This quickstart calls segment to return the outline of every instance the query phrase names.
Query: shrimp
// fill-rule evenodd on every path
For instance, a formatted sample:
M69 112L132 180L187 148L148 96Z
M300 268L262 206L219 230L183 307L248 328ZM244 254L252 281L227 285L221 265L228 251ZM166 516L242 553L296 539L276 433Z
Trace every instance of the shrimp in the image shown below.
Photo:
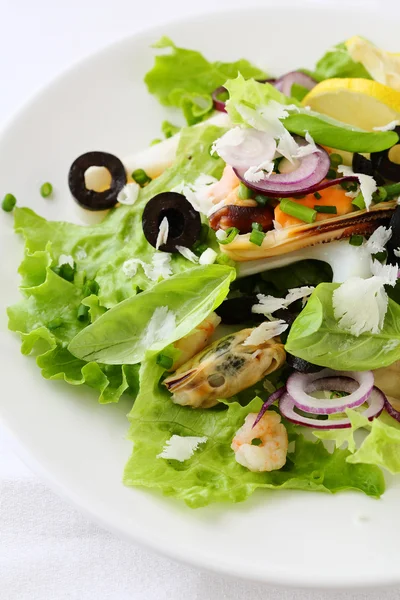
M174 347L180 350L181 352L180 356L176 359L170 371L174 371L206 347L215 330L222 320L214 311L209 316L198 325L194 330L184 337L175 342Z
M285 465L288 447L288 438L286 428L281 422L281 416L277 413L273 411L267 411L253 429L253 425L257 417L257 413L252 413L248 414L243 425L236 433L231 445L232 450L235 452L235 458L237 462L251 471L256 472L279 470ZM252 441L256 439L262 440L260 445L252 445Z
M256 201L251 199L245 200L239 198L238 193L240 181L234 172L231 166L227 165L224 169L223 174L220 180L209 187L208 196L214 204L224 201L225 204L230 205L253 206L258 206Z

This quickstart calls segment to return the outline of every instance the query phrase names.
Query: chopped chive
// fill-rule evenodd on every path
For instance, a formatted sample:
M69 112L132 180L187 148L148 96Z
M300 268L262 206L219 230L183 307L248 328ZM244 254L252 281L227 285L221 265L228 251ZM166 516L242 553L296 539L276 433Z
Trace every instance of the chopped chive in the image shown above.
M171 356L164 355L160 353L157 357L156 362L159 365L166 369L170 369L171 368L173 364L173 360Z
M51 331L58 328L63 324L63 320L59 317L54 319L47 324L47 328Z
M311 223L315 222L317 215L317 211L303 205L287 199L282 199L280 205L280 209L285 213L297 218L302 221L307 223Z
M319 192L315 192L314 195L314 197L318 200L319 200L323 197L322 196Z
M396 196L400 196L400 183L393 183L395 184L391 184L384 186L384 188L387 194L387 199L390 199Z
M77 319L80 321L86 321L89 315L89 307L82 304L81 304L78 309L77 314Z
M250 235L250 242L258 246L261 246L265 237L265 233L257 229L253 229Z
M358 183L354 181L349 181L347 180L340 183L340 186L346 191L354 192L355 191L358 189Z
M84 297L86 297L92 294L97 295L99 290L99 284L94 280L87 280L85 284L82 291Z
M333 205L314 205L314 210L315 210L320 213L333 214L337 214L337 207Z
M376 203L382 202L388 199L388 193L384 186L381 186L377 188L377 189L372 195L374 202L378 202Z
M349 243L354 246L360 246L364 243L363 242L364 239L362 235L351 235L349 239Z
M251 198L253 193L251 189L250 189L242 182L240 182L239 187L238 193L238 197L243 200L249 199Z
M343 163L343 159L341 155L337 153L332 153L330 156L330 163L333 168L336 168Z
M43 198L47 198L48 197L52 194L53 188L52 184L48 182L44 182L40 188L40 193Z
M372 259L380 262L384 262L386 260L387 256L387 251L385 250L382 251L372 255Z
M52 269L54 273L55 273L67 281L72 282L74 281L75 271L75 265L73 268L69 263L65 263Z
M226 230L227 236L226 238L222 240L218 240L220 244L224 245L229 244L234 240L239 233L239 229L235 227L231 227L227 229Z
M297 200L300 200L306 198L306 194L294 194L293 197L294 198Z
M331 180L335 179L337 177L337 173L333 168L329 169L327 174L326 175L326 179Z
M193 246L193 250L195 253L200 255L208 249L209 247L208 245L204 243L199 243L201 244L196 244Z
M253 222L251 226L252 228L252 230L254 230L262 232L263 230L263 228L261 224L257 222Z
M4 197L2 203L2 207L3 211L8 212L12 212L16 204L16 199L14 195L10 193L7 193Z
M353 199L352 200L352 204L361 210L366 208L364 198L361 192L357 195L357 197Z
M153 139L150 143L150 146L153 146L158 144L162 142L162 139L158 138Z
M137 170L133 171L131 175L132 179L142 187L151 182L152 180L143 169L135 169Z
M254 199L260 206L266 206L268 203L270 199L266 196L260 195L262 194L257 194Z

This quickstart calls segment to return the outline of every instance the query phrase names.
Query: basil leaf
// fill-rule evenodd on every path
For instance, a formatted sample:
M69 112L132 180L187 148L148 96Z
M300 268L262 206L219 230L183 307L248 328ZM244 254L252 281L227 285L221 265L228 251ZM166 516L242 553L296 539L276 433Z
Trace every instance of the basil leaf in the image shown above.
M84 360L93 360L108 364L135 364L141 361L146 353L150 355L161 350L168 345L185 336L207 317L225 298L229 290L229 284L233 280L235 272L231 267L218 265L200 266L162 281L150 289L122 302L97 319L94 323L80 332L69 344L69 350L75 356ZM165 339L156 339L152 342L147 339L147 327L157 307L166 307L174 313L176 325L171 332L166 333Z
M339 284L329 283L323 283L318 286L311 296L306 306L293 323L285 347L288 352L309 362L318 365L338 370L369 370L387 366L400 359L400 306L390 298L384 324L381 332L377 334L364 333L357 337L339 328L337 321L334 316L332 301L332 294Z

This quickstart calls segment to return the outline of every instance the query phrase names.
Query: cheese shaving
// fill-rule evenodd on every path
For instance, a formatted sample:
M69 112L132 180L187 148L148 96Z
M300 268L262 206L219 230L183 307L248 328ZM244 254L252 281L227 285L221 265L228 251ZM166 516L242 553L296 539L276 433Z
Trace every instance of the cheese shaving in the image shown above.
M375 254L384 251L387 243L390 239L392 235L392 229L384 226L380 226L375 230L366 243L366 247L371 254Z
M217 178L204 174L200 174L197 178L194 183L188 183L182 182L178 185L174 187L171 191L183 194L192 205L195 210L205 215L212 209L213 205L212 199L210 196L210 186L218 182Z
M363 196L366 207L368 211L373 199L372 196L377 189L377 185L376 182L372 176L367 175L363 174L355 173L351 167L344 165L338 165L338 172L342 173L344 177L345 176L355 176L358 178L360 185L360 190Z
M217 257L217 252L216 252L211 248L207 248L201 255L199 259L199 264L202 265L210 265L214 263Z
M140 259L129 259L123 263L122 268L124 275L128 278L132 278L136 275L139 264L142 267L146 277L153 281L158 281L160 278L165 279L172 275L171 262L171 255L167 253L160 253L162 252L153 254L152 263L150 264L146 263Z
M308 143L307 145L299 146L297 152L293 156L293 158L301 158L317 152L320 152L320 150L316 145L313 139L309 133L308 130L305 134L305 139Z
M137 201L140 190L140 186L136 182L132 182L125 185L119 193L117 197L117 201L121 204L126 205L133 205Z
M198 257L189 249L185 247L181 246L176 246L176 247L178 251L182 256L188 260L189 260L194 263L198 263L199 261Z
M204 444L208 438L205 436L200 437L194 436L186 436L172 435L170 439L166 441L166 442L161 453L156 456L160 458L176 460L182 462L189 459L198 448L200 444Z
M267 341L281 334L288 328L288 324L282 320L277 320L273 321L266 321L260 324L259 326L252 330L251 334L248 337L243 343L243 345L256 346L261 345Z
M160 246L166 244L168 239L169 229L169 223L167 217L164 217L161 222L159 227L159 231L156 242L156 249L158 250Z
M339 286L333 293L333 303L334 315L338 322L339 327L357 337L366 332L376 334L380 332L383 326L388 304L388 298L384 285L395 285L397 278L397 266L389 265L383 265L377 261L373 261L371 268L373 276L365 280L358 277L352 277Z
M148 347L160 341L163 342L169 339L173 335L176 328L176 318L174 313L166 306L158 306L155 310L147 326L144 336L144 346Z
M260 314L267 316L280 309L286 309L289 305L297 300L306 298L314 291L314 287L310 286L304 286L297 288L291 288L285 298L277 298L273 296L260 294L257 295L257 299L259 300L259 304L253 305L252 310L253 313Z
M247 181L255 183L268 178L272 174L274 167L274 163L270 161L265 161L257 166L252 166L248 168L244 175L244 177Z

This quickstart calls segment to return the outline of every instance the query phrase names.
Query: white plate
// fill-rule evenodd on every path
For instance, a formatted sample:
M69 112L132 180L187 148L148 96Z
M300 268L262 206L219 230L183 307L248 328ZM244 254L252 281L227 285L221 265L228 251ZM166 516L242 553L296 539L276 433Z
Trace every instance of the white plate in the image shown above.
M222 572L277 584L309 586L357 586L399 583L400 483L391 481L381 502L357 493L344 493L333 496L303 492L258 492L244 504L215 506L194 511L179 503L140 489L126 489L121 482L122 469L130 452L130 444L124 438L128 426L125 416L130 404L125 400L116 406L99 406L92 391L42 379L34 360L20 355L18 337L6 331L5 307L18 299L17 267L22 255L22 244L12 232L12 217L0 211L0 318L1 418L17 442L20 453L63 495L114 532L183 561ZM166 33L183 46L198 48L214 59L228 60L245 56L277 74L299 66L310 66L329 46L356 33L372 38L375 42L398 52L398 22L391 13L336 9L276 8L220 14L174 24L124 41L75 66L36 97L11 123L0 140L0 193L14 192L20 205L29 206L50 219L80 220L67 188L67 171L73 159L86 150L101 149L123 156L146 145L157 133L165 112L147 93L141 79L152 63L150 44ZM55 187L55 199L43 200L38 192L41 182L49 180Z

